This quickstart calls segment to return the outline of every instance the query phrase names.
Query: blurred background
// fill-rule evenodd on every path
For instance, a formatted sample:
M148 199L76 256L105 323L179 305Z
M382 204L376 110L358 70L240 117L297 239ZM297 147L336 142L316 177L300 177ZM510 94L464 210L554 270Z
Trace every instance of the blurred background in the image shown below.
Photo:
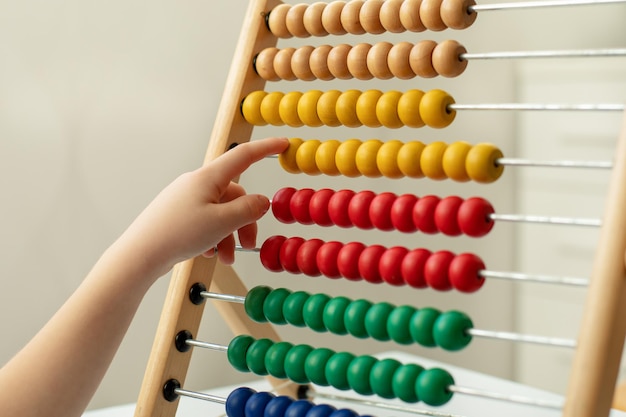
M244 1L155 1L0 0L0 269L4 275L0 281L0 364L5 362L30 339L79 284L98 257L163 187L178 175L201 165L248 2ZM468 311L477 328L575 338L585 289L489 280L478 294L439 293L266 272L255 254L241 253L234 267L249 286L261 284L402 304ZM273 135L326 139L370 138L498 144L506 156L541 159L611 160L622 116L615 113L528 113L493 111L465 111L446 129L301 129L264 127L254 130L253 139ZM622 103L626 94L626 60L622 58L471 61L461 78L400 81L350 81L269 83L267 90L348 89L444 89L462 104L523 102ZM283 186L383 191L399 193L482 196L490 200L498 213L600 217L608 172L507 167L501 180L489 186L425 180L352 179L285 174L275 160L263 160L240 178L249 191L271 196ZM589 276L597 232L592 229L498 223L487 237L480 239L281 225L270 214L261 221L259 243L273 234L337 240L477 253L490 270ZM554 9L481 12L475 24L467 30L281 41L278 46L455 39L471 53L485 52L624 47L626 11L624 4ZM565 349L515 345L499 341L475 340L466 350L455 354L414 347L401 347L318 334L305 329L278 328L284 339L360 353L399 349L557 392L564 392L572 352ZM91 408L136 401L169 280L166 276L150 290ZM220 352L195 353L187 387L201 389L252 379L231 369ZM232 335L209 303L198 339L227 344Z

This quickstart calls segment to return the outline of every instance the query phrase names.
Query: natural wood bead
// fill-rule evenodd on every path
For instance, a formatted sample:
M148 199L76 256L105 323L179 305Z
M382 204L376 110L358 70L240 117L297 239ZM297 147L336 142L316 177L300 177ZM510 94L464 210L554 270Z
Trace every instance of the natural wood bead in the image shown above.
M372 75L378 79L389 79L393 77L388 64L388 58L389 52L393 46L393 44L386 42L377 42L370 50L367 56L367 65Z
M301 80L307 81L311 81L316 79L310 67L310 57L315 48L312 46L302 46L304 47L297 48L292 57L291 62L292 71L297 78Z
M413 46L409 56L411 68L416 75L423 78L432 78L437 76L438 74L435 70L432 64L432 53L437 44L435 41L429 40L425 40L419 42Z
M334 1L327 4L322 14L322 24L324 28L329 34L334 35L342 35L347 33L343 26L341 22L341 13L343 9L346 4L344 1Z
M315 48L311 54L309 60L309 65L311 71L317 79L327 81L331 80L335 78L328 68L328 58L329 54L333 47L329 45L322 45Z
M367 0L360 9L359 14L359 19L362 26L367 33L374 34L380 34L385 32L385 28L383 26L381 22L380 15L380 11L383 4L383 0Z
M389 32L394 33L401 33L406 30L402 24L400 17L400 9L404 0L385 0L380 10L379 14L381 23L384 29Z
M263 79L269 81L277 81L281 79L276 73L274 69L274 61L275 57L279 50L278 48L272 47L263 49L256 57L254 62L254 66L257 73Z
M328 60L327 62L329 70L336 78L341 79L351 79L352 75L349 70L347 64L347 58L349 51L350 53L351 46L346 44L340 44L333 47L328 56Z
M303 20L304 28L310 35L319 37L328 35L328 33L324 27L322 23L322 15L327 3L318 2L312 4L307 7L304 13Z
M441 17L440 9L441 9L442 0L422 0L422 4L420 6L420 17L422 22L426 28L432 31L441 31L447 29L447 25L443 21Z
M268 26L270 30L276 37L281 38L291 38L292 35L287 28L286 23L286 17L292 5L286 4L280 4L272 9L269 14L268 21Z
M409 42L401 42L392 46L388 54L387 61L389 69L395 78L404 79L409 79L414 78L416 74L412 71L410 64L410 53L413 47L413 44Z
M426 30L426 28L422 22L420 15L420 7L423 0L404 0L400 8L400 20L404 28L409 31L414 32L421 32Z
M438 74L445 77L455 77L463 73L468 63L466 60L460 58L460 55L468 51L456 41L452 40L447 40L438 44L433 51L432 56L432 65Z
M279 77L284 80L292 81L298 79L295 75L292 70L291 63L292 58L296 50L295 48L291 47L285 48L279 50L275 56L274 61L274 70Z
M467 28L473 24L477 17L477 13L468 9L476 4L474 0L443 0L440 10L440 14L443 21L449 28L458 30Z
M363 27L360 22L360 10L364 4L364 0L350 0L342 9L340 18L342 26L348 33L358 35L366 33Z
M310 33L305 29L303 18L308 5L303 3L293 5L287 13L286 18L286 26L288 30L293 36L301 38L309 37Z
M354 78L361 80L368 80L374 78L368 68L367 59L368 53L372 47L372 45L367 43L361 43L352 47L347 56L347 68Z

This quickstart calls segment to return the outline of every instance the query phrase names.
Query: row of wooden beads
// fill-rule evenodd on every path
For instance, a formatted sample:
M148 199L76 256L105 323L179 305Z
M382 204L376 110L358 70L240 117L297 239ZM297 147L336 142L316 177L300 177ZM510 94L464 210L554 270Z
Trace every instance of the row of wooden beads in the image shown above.
M398 140L391 140L384 143L377 139L362 141L358 139L351 139L341 142L337 140L320 141L315 139L305 141L299 138L290 138L290 146L278 156L280 164L287 172L314 175L324 174L334 176L341 175L352 177L364 176L374 178L383 176L389 178L421 178L425 177L436 180L450 179L461 182L472 180L481 183L490 183L496 181L502 174L504 167L496 161L503 156L502 152L494 145L487 143L474 145L460 141L449 144L439 141L426 145L418 141L402 142Z
M318 47L306 46L295 48L291 47L280 49L274 47L264 49L256 56L254 64L256 72L266 81L297 80L311 81L317 79L324 80L356 78L360 80L397 78L402 79L410 79L415 77L430 78L440 75L447 77L455 77L461 74L467 66L467 61L460 59L461 54L466 53L466 49L456 41L450 40L438 43L429 39L415 43L401 42L395 45L388 42L381 42L373 44L361 43L354 46L343 44L334 46L324 45Z
M420 32L427 30L440 31L450 28L457 29L464 29L472 25L476 18L476 14L468 9L476 3L472 0L352 0L348 2L342 1L334 1L329 3L299 4L294 5L282 4L274 8L267 17L268 28L275 36L282 38L318 36L351 34L358 35L367 33L380 34L385 32L400 33L407 31Z
M256 126L272 125L277 126L287 125L293 127L309 126L314 127L324 126L375 127L399 128L405 126L416 128L426 126L434 128L442 128L451 124L457 112L448 108L455 100L445 91L436 89L425 92L415 89L403 93L395 90L384 92L377 90L368 90L364 92L354 89L344 91L332 90L324 92L317 90L310 90L306 92L293 91L288 93L276 92L255 91L249 94L243 99L241 107L242 114L247 122Z

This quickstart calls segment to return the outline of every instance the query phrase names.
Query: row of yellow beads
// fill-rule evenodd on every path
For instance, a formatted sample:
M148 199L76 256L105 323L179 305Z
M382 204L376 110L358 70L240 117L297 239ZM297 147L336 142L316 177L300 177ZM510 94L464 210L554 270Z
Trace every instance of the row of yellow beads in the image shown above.
M322 126L375 127L399 128L403 126L442 128L447 126L454 120L456 112L448 107L455 102L447 92L437 89L426 92L414 89L406 92L370 90L363 92L359 90L348 90L343 92L336 90L325 91L311 90L303 93L296 91L286 93L276 92L254 91L244 98L241 108L243 116L247 122L256 126L266 125L300 127L305 125L312 127Z
M337 140L320 141L316 139L306 140L291 137L288 149L279 155L279 162L287 172L314 175L324 174L333 176L342 175L349 177L364 176L374 178L383 176L389 178L421 178L425 177L436 180L450 179L461 182L474 181L481 183L490 183L495 181L502 175L503 167L496 162L504 155L496 146L486 143L474 145L461 141L448 144L439 141L427 144L418 141L402 142L398 140L383 142L377 139L366 140L350 139L342 142Z

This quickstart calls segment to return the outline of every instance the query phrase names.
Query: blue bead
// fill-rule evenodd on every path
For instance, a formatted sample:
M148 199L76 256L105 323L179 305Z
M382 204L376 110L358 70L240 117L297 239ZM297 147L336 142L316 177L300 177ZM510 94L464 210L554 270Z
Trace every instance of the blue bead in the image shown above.
M329 417L335 410L336 412L336 408L330 405L326 404L320 404L312 407L307 413L305 417Z
M250 397L246 403L244 411L245 413L245 417L263 417L266 406L276 395L266 392L258 392Z
M348 409L340 409L333 412L330 417L359 417L358 413L352 410Z
M294 400L289 397L285 396L279 396L272 399L267 405L265 409L263 417L284 417L287 408L292 404Z
M292 403L287 409L285 413L284 417L304 417L307 412L313 407L313 403L309 401L305 400L297 400Z
M244 411L247 401L256 391L246 387L241 387L234 390L228 395L225 406L226 413L228 417L244 417Z

